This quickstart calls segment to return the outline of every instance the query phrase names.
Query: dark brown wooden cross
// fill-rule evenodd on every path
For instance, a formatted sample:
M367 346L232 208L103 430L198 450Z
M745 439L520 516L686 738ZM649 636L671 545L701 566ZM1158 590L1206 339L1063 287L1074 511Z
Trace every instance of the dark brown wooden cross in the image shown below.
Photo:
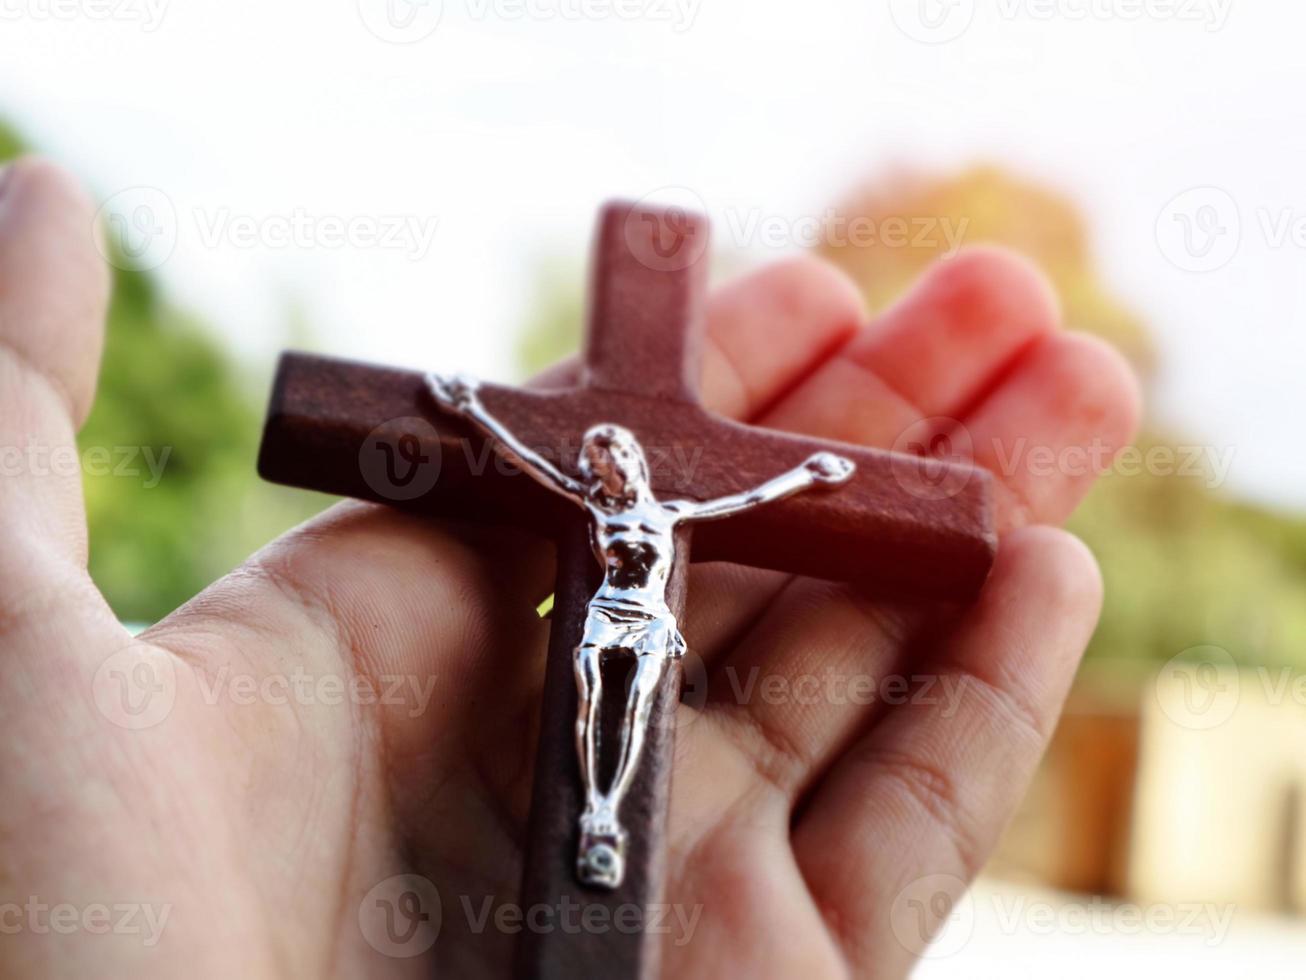
M854 581L881 592L953 599L972 598L989 572L996 545L988 474L939 462L751 427L710 414L697 402L709 233L705 219L682 212L613 204L601 214L595 250L587 340L577 383L560 391L483 386L483 403L524 441L574 476L582 433L596 423L613 422L631 429L649 453L654 490L662 498L710 499L747 490L803 462L814 451L831 450L856 462L854 479L832 492L808 492L693 530L692 560L722 560L828 579ZM587 890L576 878L577 821L583 802L574 737L577 699L572 658L599 575L581 510L521 473L499 465L467 421L437 411L421 374L289 352L278 370L259 460L260 474L271 481L389 504L427 515L517 525L549 536L557 542L557 578L521 900L522 908L605 905L608 924L622 906L648 909L663 900L664 846L673 739L670 722L679 695L680 671L670 671L658 700L636 781L621 810L629 838L625 879L616 891ZM657 970L660 936L614 929L572 932L523 932L518 951L518 975L570 979L654 976ZM668 605L683 620L690 534L680 534Z

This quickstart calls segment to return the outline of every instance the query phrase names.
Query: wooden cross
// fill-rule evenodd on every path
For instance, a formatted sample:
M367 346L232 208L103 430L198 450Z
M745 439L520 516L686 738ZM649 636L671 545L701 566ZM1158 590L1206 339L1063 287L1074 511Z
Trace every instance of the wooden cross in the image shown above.
M997 544L990 516L990 477L981 470L746 426L708 413L697 400L706 280L707 222L684 213L613 203L602 212L596 241L587 337L578 383L563 390L525 390L485 385L480 398L525 442L573 476L582 434L592 425L609 421L631 429L649 453L654 491L661 498L711 499L747 490L827 449L856 463L854 479L833 492L798 495L693 531L692 559L728 561L828 579L854 581L883 592L952 599L971 598L985 581ZM288 352L279 366L260 454L259 473L271 481L403 507L420 514L516 525L549 535L557 542L557 577L521 899L522 908L604 905L610 923L619 907L647 909L662 901L665 834L679 669L669 671L658 698L640 767L622 812L630 844L624 882L614 891L590 890L577 881L575 859L582 794L574 737L577 699L572 657L599 574L581 511L521 473L495 464L483 438L463 419L437 411L421 372L382 368ZM518 950L518 975L572 979L654 976L657 970L660 936L614 930L572 933L523 931ZM675 616L683 620L690 531L682 531L667 600Z

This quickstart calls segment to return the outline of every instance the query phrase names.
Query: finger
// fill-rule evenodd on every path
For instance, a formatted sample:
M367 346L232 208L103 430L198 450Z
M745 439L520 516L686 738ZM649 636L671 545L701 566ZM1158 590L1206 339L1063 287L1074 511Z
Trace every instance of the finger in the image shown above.
M1057 312L1047 283L1027 262L1000 250L982 249L937 264L915 290L884 317L868 326L764 418L767 425L868 445L890 447L901 433L930 412L956 413L1004 379L1025 351L1055 339ZM711 715L719 726L743 743L765 777L796 799L830 759L892 699L910 696L911 672L895 673L902 646L924 614L922 610L872 600L855 589L811 580L794 580L764 611L711 678ZM1049 429L1066 421L1057 416L1047 422ZM1071 433L1078 438L1085 426L1075 425ZM774 696L762 696L769 684Z
M86 536L80 470L74 437L92 402L108 294L108 275L94 240L94 206L70 177L49 163L28 158L11 164L0 177L0 454L0 526L7 546L0 550L0 572L7 601L44 581L58 581L85 568Z
M1134 437L1141 411L1141 399L1135 375L1121 354L1104 342L1082 334L1059 334L1045 338L1023 354L1000 385L961 421L966 439L952 443L971 446L975 461L998 476L997 520L1002 530L1031 523L1059 523L1068 517L1099 476L1106 474L1117 452Z
M877 974L902 975L919 950L902 936L902 896L923 879L966 882L978 871L1020 799L1047 744L1080 659L1098 618L1102 582L1089 550L1066 532L1035 526L1005 537L989 583L950 638L919 670L937 678L937 697L898 706L844 755L817 790L794 830L795 853L815 900L858 971L868 970L873 956Z
M907 297L851 340L761 421L768 426L866 445L892 448L899 436L922 419L937 416L956 417L1001 379L1010 362L1031 344L1055 331L1060 317L1048 283L1026 260L997 249L976 249L935 265Z
M853 281L830 263L805 257L770 266L726 285L711 297L708 310L708 341L705 348L702 389L706 407L730 418L752 421L819 368L832 354L858 332L865 319L865 305ZM781 573L735 565L715 564L692 567L685 630L690 647L707 661L713 660L773 598L789 578Z
M704 353L702 388L704 406L731 419L752 420L806 377L859 330L865 322L865 305L853 281L830 263L805 256L773 265L724 286L709 300L707 341Z
M935 265L915 290L851 343L845 355L871 372L926 416L955 414L993 385L1013 358L1032 343L1054 332L1061 320L1057 298L1048 280L1027 258L1000 248L974 248Z

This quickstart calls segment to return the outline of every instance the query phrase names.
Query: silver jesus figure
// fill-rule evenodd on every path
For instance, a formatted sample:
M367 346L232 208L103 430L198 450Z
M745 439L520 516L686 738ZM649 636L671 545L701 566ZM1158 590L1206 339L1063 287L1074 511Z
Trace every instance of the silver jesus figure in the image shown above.
M626 836L619 819L620 805L634 778L657 691L671 661L682 658L687 647L665 597L674 561L674 534L679 523L724 518L817 486L835 487L851 478L855 464L833 453L816 453L802 465L747 492L704 502L689 500L660 501L653 495L645 453L633 433L618 425L599 424L585 432L578 461L580 480L573 479L524 444L484 407L475 381L432 374L426 378L430 392L440 406L462 415L497 442L534 479L584 508L589 515L593 550L604 571L604 581L588 603L583 635L573 657L579 704L575 739L586 801L581 817L577 872L583 884L616 889L623 879ZM635 662L621 730L617 765L606 791L598 785L599 712L603 701L601 665L607 658L633 655Z

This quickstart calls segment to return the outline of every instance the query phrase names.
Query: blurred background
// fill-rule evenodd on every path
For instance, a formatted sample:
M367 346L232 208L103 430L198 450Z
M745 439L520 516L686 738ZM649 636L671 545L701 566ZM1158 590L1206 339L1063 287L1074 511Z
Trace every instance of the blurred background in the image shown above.
M1237 0L631 0L345 0L264 4L246 0L0 0L0 159L37 149L80 173L99 197L117 280L99 401L82 438L95 577L126 622L158 619L275 535L329 502L257 482L253 459L274 356L283 345L515 381L578 344L587 238L597 205L613 195L684 204L711 214L721 277L802 250L820 251L856 277L874 310L892 302L925 267L970 244L1001 243L1034 258L1059 286L1068 324L1118 343L1146 379L1150 415L1137 451L1118 462L1071 523L1100 557L1107 584L1106 610L1051 753L1000 853L923 962L921 977L1138 976L1182 964L1184 976L1299 976L1306 951L1306 770L1306 456L1300 436L1306 356L1306 131L1299 124L1306 9Z

